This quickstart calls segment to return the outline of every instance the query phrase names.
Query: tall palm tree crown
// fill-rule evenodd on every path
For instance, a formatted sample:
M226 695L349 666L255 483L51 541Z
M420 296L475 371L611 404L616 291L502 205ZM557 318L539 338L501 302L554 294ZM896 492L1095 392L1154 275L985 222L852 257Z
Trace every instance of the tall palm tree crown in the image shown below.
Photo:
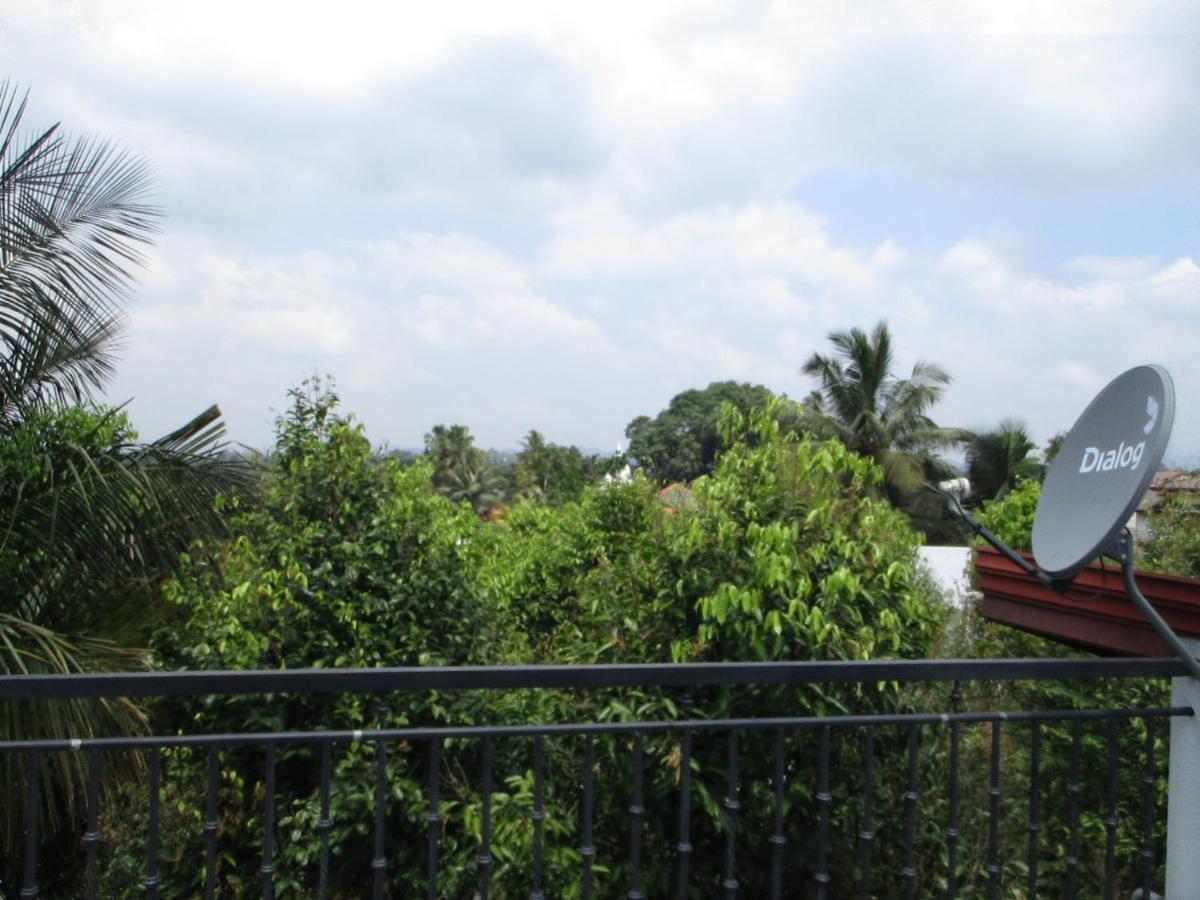
M966 455L968 476L971 486L971 501L977 503L999 499L1015 487L1019 479L1037 477L1041 466L1029 456L1036 446L1020 421L1005 419L993 430L977 434L968 442Z
M889 494L895 499L916 489L930 477L939 477L952 471L931 452L964 440L967 434L960 429L939 427L927 412L941 398L944 387L950 383L950 376L938 366L922 361L915 363L909 378L898 378L892 372L894 361L891 338L886 321L880 321L869 335L858 328L828 335L835 351L831 356L815 353L803 364L802 372L817 379L820 386L806 403L823 416L831 431L851 449L876 461L884 470Z
M64 137L57 126L27 133L22 128L27 98L6 82L0 85L0 673L72 672L138 665L142 656L126 647L154 623L146 608L191 541L222 533L223 521L213 504L217 494L241 488L247 476L241 462L225 455L220 412L214 405L157 442L139 443L123 412L94 405L94 397L111 377L125 298L159 221L159 212L147 201L148 169L143 162L105 142ZM73 704L0 704L0 738L85 737L100 732L119 713L128 729L133 706L101 708L81 702ZM71 811L81 775L77 762L60 760L44 763L45 824L52 827ZM0 769L0 856L12 837L17 803L4 802L20 782L11 754Z

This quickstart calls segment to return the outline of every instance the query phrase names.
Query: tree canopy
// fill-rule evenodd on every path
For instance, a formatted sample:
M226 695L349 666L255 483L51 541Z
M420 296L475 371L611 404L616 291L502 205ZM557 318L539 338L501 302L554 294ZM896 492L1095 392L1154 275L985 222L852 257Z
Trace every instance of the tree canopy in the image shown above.
M744 415L773 399L773 393L763 385L725 381L712 383L702 390L688 390L674 396L667 407L653 418L642 415L630 422L625 432L629 442L628 453L650 477L661 484L673 482L689 482L712 471L718 454L725 446L718 429L718 421L722 404L728 403ZM802 420L802 412L790 401L777 405L777 413L785 423L785 431L800 427Z
M819 391L810 397L809 405L821 414L848 448L875 461L883 469L889 496L898 501L932 477L945 477L953 473L931 453L961 441L968 435L961 429L939 427L928 414L951 380L949 375L937 365L918 360L907 379L896 376L891 336L886 322L881 320L869 334L857 328L828 335L834 349L833 355L812 354L801 370L819 382Z

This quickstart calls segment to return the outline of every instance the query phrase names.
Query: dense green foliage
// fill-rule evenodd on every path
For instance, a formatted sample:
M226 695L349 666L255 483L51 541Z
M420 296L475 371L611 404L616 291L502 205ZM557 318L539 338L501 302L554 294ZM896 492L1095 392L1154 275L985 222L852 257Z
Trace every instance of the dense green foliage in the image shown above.
M1145 568L1200 579L1200 494L1193 492L1179 492L1164 503L1150 518L1151 537L1141 548L1141 565Z
M579 499L585 487L601 478L598 460L584 455L576 446L566 447L548 442L537 430L531 430L522 441L522 449L517 458L513 475L519 496L524 499L536 500L554 505Z
M155 644L163 668L256 668L541 661L567 663L925 656L937 631L938 611L915 565L916 538L897 511L869 496L880 475L872 463L833 444L782 435L772 404L744 415L727 406L720 426L729 448L713 473L693 483L694 503L683 511L664 508L648 480L586 488L577 502L516 504L498 524L482 524L468 504L454 505L436 491L429 466L378 460L327 389L294 391L257 501L231 509L231 537L220 549L191 556L169 590L177 614ZM201 700L158 708L159 727L201 731L512 721L570 721L676 717L684 699L697 716L795 714L895 708L904 701L894 686L808 690L663 692L634 690L581 694L389 697L379 709L362 697ZM222 885L235 894L253 882L261 833L262 755L247 750L227 753L222 764ZM333 792L335 877L348 896L361 890L368 867L373 762L367 745L337 748ZM528 889L529 747L517 740L497 745L496 889L507 897ZM280 827L292 830L279 860L279 888L310 891L316 850L317 760L306 747L279 756ZM448 895L473 879L478 837L478 785L455 774L478 772L478 743L451 742L443 750L445 828L441 841ZM679 756L678 735L647 741L648 883L666 884ZM387 759L389 839L412 846L422 835L427 760L401 748ZM598 741L597 841L605 859L622 859L628 747L624 741ZM545 790L562 812L546 828L571 831L577 819L577 747L547 743ZM197 885L202 836L194 803L172 807L165 853L184 885ZM698 877L714 865L721 840L719 806L706 792L697 827ZM203 790L203 759L181 751L170 754L172 792L195 797ZM551 880L578 870L577 841L562 839L547 859ZM698 746L693 766L701 784L722 769L723 741ZM747 784L767 785L769 754L747 735ZM139 848L135 827L128 857L116 856L109 865L110 888L132 876ZM606 893L615 890L625 876L618 864L597 872ZM797 783L788 801L813 812L812 785ZM768 803L747 812L746 827L767 827ZM419 885L416 862L391 877ZM855 757L851 750L838 765L850 773ZM139 823L137 808L124 811L129 823Z
M723 404L731 404L744 415L768 402L774 395L765 386L725 381L712 383L703 390L688 390L673 397L667 408L654 417L639 416L628 425L625 433L630 442L628 453L649 476L660 484L691 481L712 471L718 454L725 448L718 426L720 412ZM799 430L804 412L794 404L783 401L774 407L786 430Z
M1019 551L1030 552L1033 522L1041 492L1041 482L1032 479L1019 482L1016 487L1001 498L985 504L977 516L978 521L1011 547Z

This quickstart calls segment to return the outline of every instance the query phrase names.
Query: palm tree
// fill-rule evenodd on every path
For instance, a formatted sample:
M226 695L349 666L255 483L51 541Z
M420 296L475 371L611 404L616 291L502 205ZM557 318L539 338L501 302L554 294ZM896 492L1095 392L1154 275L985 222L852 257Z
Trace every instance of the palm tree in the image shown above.
M1001 498L1013 488L1019 479L1037 476L1038 464L1028 456L1036 448L1022 422L1009 419L1001 422L995 430L977 434L968 442L966 455L972 503L980 503Z
M831 431L852 450L875 460L884 471L887 494L899 505L925 482L952 476L953 469L934 455L933 451L963 441L968 435L961 429L939 427L928 415L928 411L940 398L951 377L938 366L917 361L908 378L897 378L892 371L894 361L891 338L886 322L880 321L869 335L857 328L828 335L836 353L826 356L815 352L802 367L802 372L817 379L821 387L805 402L816 412L823 416Z
M450 473L448 481L442 492L455 503L467 501L479 516L485 516L489 510L498 505L503 498L503 481L489 464L484 451L476 450L470 459Z
M433 479L435 486L444 491L450 485L456 474L472 463L476 454L481 452L474 445L472 436L467 426L457 424L448 426L439 424L434 426L430 433L425 435L425 452L433 466Z
M85 672L144 664L144 655L128 648L129 638L145 639L130 623L154 626L146 605L189 543L223 530L213 498L244 484L244 467L225 453L219 411L213 406L161 440L139 444L121 411L95 407L94 397L111 376L123 302L160 216L146 201L146 164L106 143L64 138L57 125L25 137L20 130L27 99L6 82L0 89L0 407L0 674ZM82 737L139 724L140 711L131 704L102 706L84 703L0 704L0 737ZM83 773L77 762L58 754L42 763L46 824L50 829L70 817ZM0 840L11 849L22 774L17 755L5 753Z
M515 468L514 478L522 496L532 499L543 497L547 492L554 463L553 445L548 444L542 434L535 429L531 429L521 441L522 450L518 455Z

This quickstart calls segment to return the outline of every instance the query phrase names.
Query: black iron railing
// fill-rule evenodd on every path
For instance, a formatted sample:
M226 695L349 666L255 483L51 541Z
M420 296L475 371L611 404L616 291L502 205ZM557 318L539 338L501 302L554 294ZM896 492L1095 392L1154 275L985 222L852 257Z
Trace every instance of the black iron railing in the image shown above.
M1140 842L1137 882L1149 897L1158 861L1154 843L1166 718L1194 714L1190 707L981 711L888 711L859 714L708 717L689 705L693 690L825 689L832 685L955 683L979 681L1089 679L1161 679L1185 673L1175 660L882 660L878 661L557 667L553 666L116 674L0 677L0 701L337 694L424 695L436 691L577 691L683 689L689 698L676 718L641 721L531 722L338 729L323 721L301 731L166 734L0 742L0 754L23 754L26 792L21 897L39 897L42 878L42 772L51 754L81 754L87 759L86 822L79 844L84 896L100 896L102 769L111 753L141 753L145 760L144 893L153 899L163 890L160 851L165 754L187 753L203 773L202 875L169 893L186 897L191 883L208 898L221 894L222 791L233 756L247 767L247 747L262 755L252 776L261 787L258 877L263 897L275 897L280 846L277 771L282 756L304 748L315 762L314 871L290 883L294 892L331 896L333 878L332 805L338 754L366 744L373 752L373 771L356 770L373 792L369 866L371 895L495 896L496 748L527 744L531 779L521 887L532 899L565 894L563 853L557 856L551 885L546 852L559 849L545 829L548 815L573 819L573 891L584 898L621 893L635 900L652 892L677 896L956 896L965 878L992 897L1015 878L1035 897L1050 870L1068 895L1080 889L1081 821L1104 827L1103 886L1108 897L1118 889L1118 840ZM402 754L424 778L424 848L393 845L388 754ZM478 841L471 885L446 887L443 851L449 825ZM622 823L597 821L598 803L614 813L611 795L598 795L597 773L628 792ZM978 872L963 869L964 816L980 826ZM1085 766L1095 745L1101 747L1104 771L1095 796L1084 796ZM1137 720L1146 732L1136 760L1120 755L1123 728ZM1044 837L1050 800L1066 853L1060 860ZM990 731L972 745L972 766L986 757L986 772L964 771L964 734ZM1139 770L1141 797L1122 798L1118 773ZM1044 775L1049 752L1065 762L1065 784L1047 784ZM1023 763L1019 783L1003 764L1019 735ZM601 748L609 759L628 754L618 779L600 767ZM987 797L978 808L963 809L968 779ZM923 765L937 747L944 763L933 785ZM1023 865L1013 858L1013 821L1022 821ZM575 769L569 792L556 780L564 759ZM394 883L398 855L410 884ZM444 788L470 798L447 806ZM747 817L746 799L767 806ZM626 832L619 860L613 833ZM1066 735L1049 748L1048 730ZM548 748L556 752L554 773L547 760ZM449 820L470 816L470 827Z

